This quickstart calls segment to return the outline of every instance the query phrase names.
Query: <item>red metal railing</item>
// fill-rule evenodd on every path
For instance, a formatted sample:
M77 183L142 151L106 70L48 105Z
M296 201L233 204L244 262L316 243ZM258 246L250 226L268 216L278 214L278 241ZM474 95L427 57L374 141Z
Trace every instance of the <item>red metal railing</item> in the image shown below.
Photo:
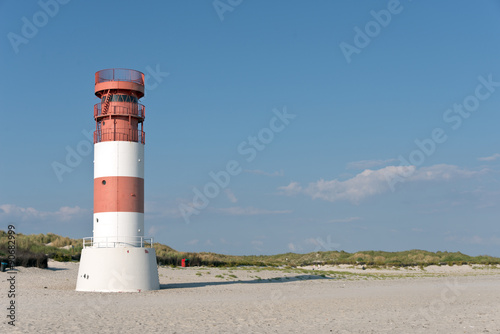
M137 116L143 119L145 118L145 106L141 104L133 104L131 108L123 106L112 106L108 108L106 115L130 115ZM94 119L102 115L102 108L101 103L94 104Z
M137 129L130 129L101 129L94 131L94 143L97 143L105 141L128 141L139 142L145 145L145 132L141 130Z
M144 74L138 71L127 69L122 69L118 68L116 69L107 69L96 72L95 77L95 85L102 82L113 81L120 81L133 82L144 86Z

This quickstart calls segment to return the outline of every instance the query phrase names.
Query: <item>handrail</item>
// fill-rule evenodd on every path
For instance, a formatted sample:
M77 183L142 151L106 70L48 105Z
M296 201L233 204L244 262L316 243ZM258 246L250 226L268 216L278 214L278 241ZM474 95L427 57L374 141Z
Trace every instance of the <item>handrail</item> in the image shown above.
M94 237L87 237L83 238L83 248L90 248L88 247L97 248L112 248L129 246L136 247L144 247L149 244L150 248L154 248L153 237L147 238L140 236L129 236L125 237L98 237L98 241L94 241ZM116 239L132 239L132 241L116 241Z
M138 71L129 69L116 68L114 69L107 69L99 71L95 73L95 84L111 81L120 81L131 82L136 83L140 85L144 85L144 74Z
M107 109L106 115L132 115L137 116L143 119L145 118L145 106L139 103L137 104L133 103L131 108L123 106L112 105ZM102 115L102 103L98 103L94 105L94 119Z
M145 145L145 133L143 130L135 129L130 129L126 128L122 129L101 129L94 131L94 144L104 141L128 141L139 142Z

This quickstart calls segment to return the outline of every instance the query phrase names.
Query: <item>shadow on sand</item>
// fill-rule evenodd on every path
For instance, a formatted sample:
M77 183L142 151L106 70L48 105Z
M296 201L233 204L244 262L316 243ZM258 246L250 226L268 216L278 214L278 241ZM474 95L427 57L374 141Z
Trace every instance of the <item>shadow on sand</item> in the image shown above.
M55 271L59 271L68 270L68 268L58 268L49 267L45 268L46 270Z
M324 279L331 280L335 278L321 276L319 275L296 275L298 276L278 277L268 279L264 279L244 280L245 281L237 280L227 281L205 282L176 283L168 284L160 284L160 289L166 289L189 288L196 288L208 286L230 285L235 284L257 284L268 283L266 284L275 283L284 283L297 281L314 280L320 280Z

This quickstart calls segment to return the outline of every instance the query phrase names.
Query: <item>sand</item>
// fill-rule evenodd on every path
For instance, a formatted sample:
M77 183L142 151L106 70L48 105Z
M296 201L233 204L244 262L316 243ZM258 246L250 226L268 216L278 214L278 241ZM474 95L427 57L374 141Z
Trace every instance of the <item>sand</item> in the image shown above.
M347 266L335 267L324 266L314 270L297 270L250 268L159 268L161 290L138 293L87 293L74 291L79 263L62 263L50 261L50 269L20 268L16 276L16 327L8 325L6 316L8 304L7 291L9 286L7 273L0 273L1 288L0 307L3 311L0 333L139 333L389 333L500 333L500 269L483 266L428 267L423 271L418 268L381 270ZM332 270L344 272L335 275Z

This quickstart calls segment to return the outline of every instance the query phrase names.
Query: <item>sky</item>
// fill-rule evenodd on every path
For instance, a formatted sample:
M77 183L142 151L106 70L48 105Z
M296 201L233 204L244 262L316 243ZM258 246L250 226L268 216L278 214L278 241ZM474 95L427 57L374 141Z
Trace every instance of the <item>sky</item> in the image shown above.
M145 207L145 234L180 251L211 252L248 255L341 250L352 252L368 250L397 251L419 249L500 256L500 35L500 1L297 1L232 0L198 1L80 1L74 0L0 1L0 98L2 118L0 137L0 230L13 223L18 233L54 233L75 238L92 236L93 187L93 105L99 102L94 95L94 72L110 68L130 68L146 75L146 96L140 101L146 106Z

